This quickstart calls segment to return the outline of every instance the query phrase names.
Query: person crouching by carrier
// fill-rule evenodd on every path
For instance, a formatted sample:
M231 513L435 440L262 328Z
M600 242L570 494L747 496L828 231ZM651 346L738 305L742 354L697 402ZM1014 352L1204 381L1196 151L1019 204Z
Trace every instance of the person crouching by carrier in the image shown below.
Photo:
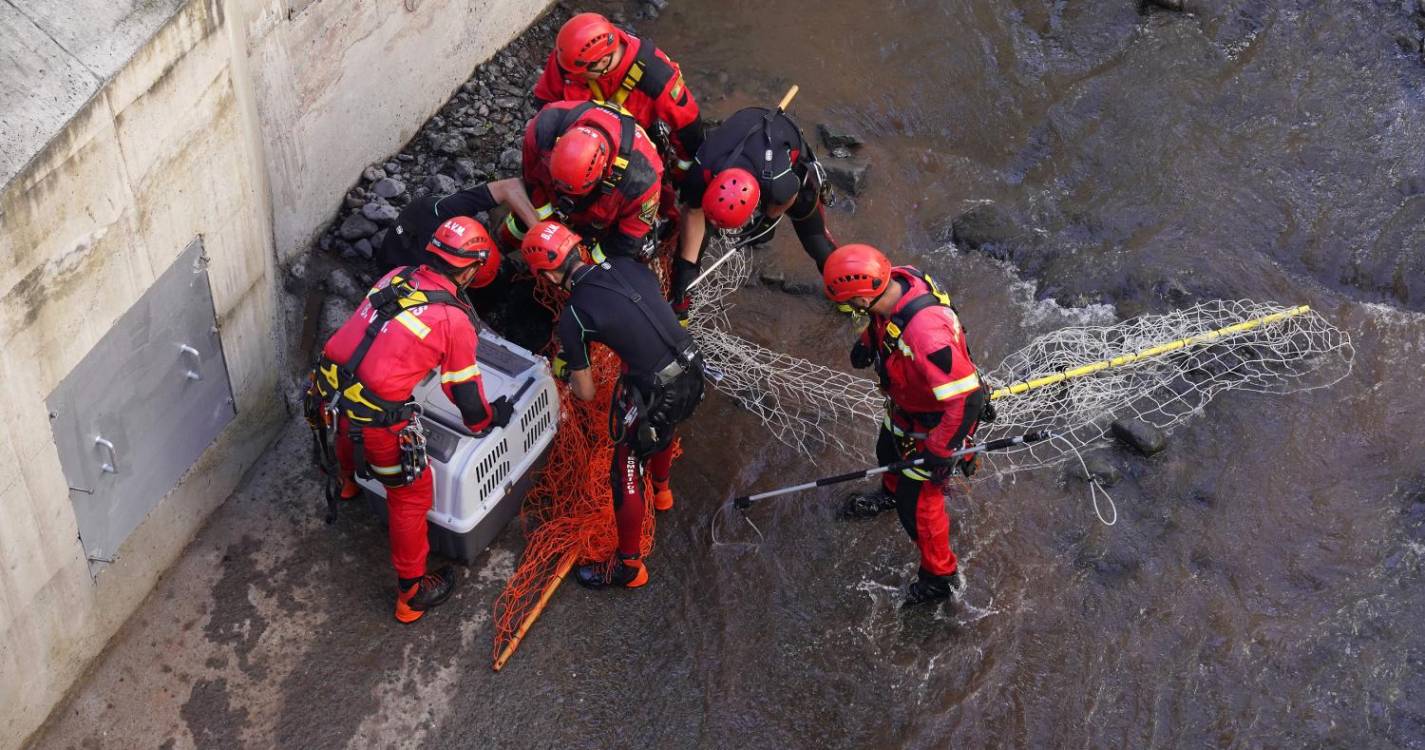
M571 389L576 397L587 402L596 396L596 387L590 367L588 345L595 341L609 347L621 360L622 373L615 390L610 416L611 438L615 444L611 470L612 496L618 543L613 558L578 567L576 580L588 587L622 586L631 588L645 585L649 575L640 554L644 516L643 473L645 461L653 484L655 510L670 510L674 500L669 486L676 425L691 416L704 394L704 363L698 349L663 297L657 278L649 268L629 258L614 257L593 265L583 263L578 250L581 238L558 222L543 222L533 227L522 243L522 254L532 272L569 290L569 297L558 321L558 337Z
M827 296L833 301L870 314L870 323L851 351L851 363L855 368L875 367L889 404L876 447L878 461L885 464L911 458L927 458L924 465L882 475L882 487L878 492L853 494L846 499L845 516L866 519L893 508L921 554L917 580L909 586L905 606L947 598L963 590L964 579L949 543L950 524L943 485L957 465L968 477L976 465L971 461L954 462L947 457L968 444L985 410L988 399L968 350L964 330L945 295L929 276L909 266L892 267L886 256L870 245L845 245L829 255L822 275Z
M426 248L433 234L444 222L456 217L473 217L501 205L508 207L513 215L530 224L537 222L539 218L520 178L508 178L482 184L447 195L427 195L413 200L401 210L394 226L386 233L381 246L376 249L374 259L379 267L387 269L424 263L427 257Z
M784 215L789 217L806 254L821 268L836 246L826 226L822 197L825 176L800 128L781 110L750 106L735 113L708 134L680 186L680 201L688 208L683 212L678 252L673 265L671 298L681 316L688 308L687 288L699 273L701 251L708 223L719 230L735 233L735 242L740 245L767 241Z
M647 135L628 114L593 102L556 102L545 107L528 124L524 134L522 163L524 183L542 218L552 218L571 227L592 245L596 262L612 256L633 257L647 263L656 251L657 235L653 230L657 224L663 166ZM525 236L526 226L512 215L504 229L516 243Z
M336 416L335 452L343 480L340 497L351 500L361 492L354 475L373 478L386 485L392 560L398 577L395 618L409 624L449 598L456 583L451 565L427 573L428 540L426 515L433 503L433 481L423 448L419 406L411 400L414 387L433 369L439 369L441 386L472 432L507 425L514 408L505 397L487 403L476 358L478 335L476 317L462 290L490 283L499 267L499 252L485 228L472 218L456 217L438 227L426 248L430 252L423 265L398 268L383 276L349 320L327 341L314 376L314 395L325 412Z

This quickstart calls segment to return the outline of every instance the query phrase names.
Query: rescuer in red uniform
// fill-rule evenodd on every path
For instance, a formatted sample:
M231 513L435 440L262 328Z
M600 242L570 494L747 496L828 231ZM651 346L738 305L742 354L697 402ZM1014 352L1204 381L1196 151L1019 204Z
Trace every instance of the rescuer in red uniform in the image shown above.
M579 13L562 26L543 74L534 87L534 97L540 106L557 101L593 101L622 106L654 140L660 153L671 154L671 165L686 168L702 143L703 127L698 104L687 89L679 66L650 43L616 28L604 17L596 13Z
M964 331L946 296L928 276L909 266L892 267L886 256L870 245L846 245L833 252L825 263L823 278L828 298L870 314L870 322L850 354L854 368L875 367L890 403L877 443L877 459L884 464L910 458L927 458L925 465L883 475L880 491L848 496L844 515L866 518L895 507L905 529L921 551L918 579L909 586L905 606L942 599L963 590L964 581L949 543L950 523L943 486L955 464L947 457L965 446L975 431L987 398L966 344ZM971 460L958 464L967 475L974 471Z
M628 115L592 102L562 102L550 103L527 124L523 144L523 179L540 217L557 219L595 244L595 260L614 255L650 260L657 243L652 231L657 220L663 166L645 132ZM505 226L515 241L521 240L528 228L513 214Z
M433 504L432 474L425 466L425 455L412 456L408 429L415 411L411 400L413 388L431 371L439 368L441 386L469 429L476 432L508 424L513 408L505 397L487 403L475 354L478 338L474 312L464 297L463 288L488 284L499 270L499 252L485 228L472 218L456 216L439 226L426 248L430 254L422 266L397 268L379 280L350 319L327 341L314 380L325 404L335 404L339 417L336 453L344 480L341 496L350 500L361 492L353 477L358 472L386 485L392 561L399 581L394 617L403 624L413 622L451 596L455 583L453 567L427 573L428 540L426 514Z

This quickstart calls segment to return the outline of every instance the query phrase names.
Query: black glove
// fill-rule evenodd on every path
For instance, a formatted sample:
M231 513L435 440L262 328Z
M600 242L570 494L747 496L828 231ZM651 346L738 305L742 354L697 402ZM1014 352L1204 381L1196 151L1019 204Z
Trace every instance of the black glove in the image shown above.
M937 455L924 450L913 453L911 459L924 459L924 462L918 468L930 475L930 481L936 484L942 484L947 481L956 464L955 460Z
M513 403L505 396L501 396L488 403L492 413L490 427L504 427L508 425L513 415L514 409Z
M875 350L869 345L859 339L850 351L850 361L853 368L862 369L869 367L875 362Z
M982 408L979 416L978 421L985 424L993 423L997 417L997 412L992 402L987 399Z

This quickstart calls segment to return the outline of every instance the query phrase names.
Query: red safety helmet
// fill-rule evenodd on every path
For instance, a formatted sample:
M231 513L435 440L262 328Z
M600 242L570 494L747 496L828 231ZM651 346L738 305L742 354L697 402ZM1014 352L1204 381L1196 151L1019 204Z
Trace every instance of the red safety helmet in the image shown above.
M610 148L606 136L597 129L582 124L570 129L558 138L550 155L549 171L557 193L574 196L582 196L590 192L604 176L610 160Z
M760 201L760 186L753 174L743 168L731 168L718 172L705 192L702 201L702 208L708 220L719 229L738 229L746 225L751 218Z
M476 263L481 265L470 285L476 287L484 286L494 280L500 264L500 256L497 246L484 226L473 218L460 216L447 220L435 232L426 249L456 268L465 269Z
M863 244L850 244L838 248L827 258L823 270L823 280L827 297L837 303L844 303L855 297L864 297L874 300L884 292L890 280L891 263L877 248Z
M558 221L548 220L538 223L527 232L521 244L522 256L533 273L561 269L581 241L581 237Z
M620 33L603 15L587 12L575 15L562 26L556 38L556 51L558 64L566 70L578 73L583 72L603 58L614 53L618 46Z

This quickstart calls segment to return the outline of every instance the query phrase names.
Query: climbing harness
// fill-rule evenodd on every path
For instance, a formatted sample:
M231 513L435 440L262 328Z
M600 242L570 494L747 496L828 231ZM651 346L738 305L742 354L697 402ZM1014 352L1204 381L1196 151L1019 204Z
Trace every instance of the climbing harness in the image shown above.
M385 326L394 320L422 339L431 331L417 316L414 309L433 304L451 305L465 313L479 331L478 317L468 302L444 290L420 290L412 279L417 267L405 267L393 275L386 286L367 293L372 315L360 342L346 363L337 363L323 355L313 370L304 408L315 437L314 458L327 477L326 495L328 504L327 523L334 522L340 483L340 469L335 460L335 438L341 419L346 418L358 476L376 480L389 487L408 486L422 475L429 463L421 420L422 406L413 400L395 401L380 397L357 378L356 374L374 342ZM368 427L387 428L406 422L396 435L400 453L400 463L394 466L372 465L366 459L363 430Z

